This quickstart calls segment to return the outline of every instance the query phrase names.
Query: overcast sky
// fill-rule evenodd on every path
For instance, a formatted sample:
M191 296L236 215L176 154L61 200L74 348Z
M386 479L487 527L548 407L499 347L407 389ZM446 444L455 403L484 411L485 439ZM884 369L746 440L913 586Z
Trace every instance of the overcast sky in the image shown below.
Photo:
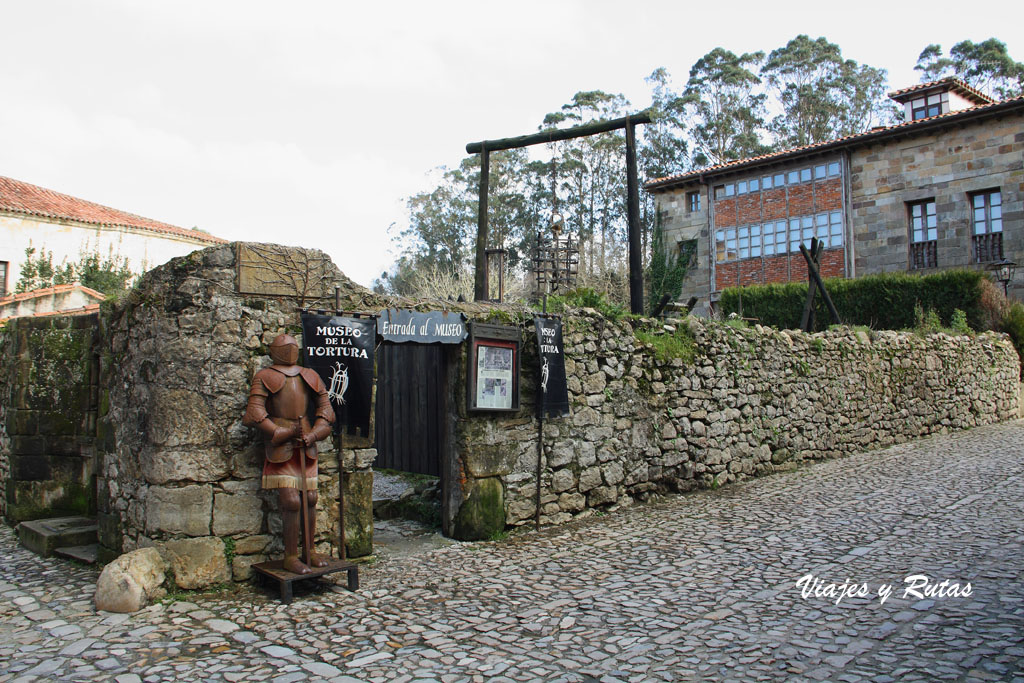
M692 63L718 45L737 52L774 49L801 32L838 43L846 57L888 70L891 88L917 83L913 65L926 44L1001 38L1015 58L1024 61L1023 4L1004 0L969 6L961 2L633 2L503 2L314 2L86 0L0 0L0 174L184 227L198 227L225 238L276 242L324 249L347 275L367 286L395 259L390 225L405 221L405 197L430 187L433 167L458 164L467 142L526 134L580 90L599 89L625 95L638 111L650 103L644 77L663 65L681 85Z

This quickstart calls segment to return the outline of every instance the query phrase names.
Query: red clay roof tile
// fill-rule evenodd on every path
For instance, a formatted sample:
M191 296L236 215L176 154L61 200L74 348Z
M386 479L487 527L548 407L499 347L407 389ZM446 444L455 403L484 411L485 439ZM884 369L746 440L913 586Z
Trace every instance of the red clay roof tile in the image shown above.
M0 176L0 210L34 216L71 220L94 225L136 228L160 234L179 236L211 244L222 244L228 241L199 231L182 228L115 209L10 178Z

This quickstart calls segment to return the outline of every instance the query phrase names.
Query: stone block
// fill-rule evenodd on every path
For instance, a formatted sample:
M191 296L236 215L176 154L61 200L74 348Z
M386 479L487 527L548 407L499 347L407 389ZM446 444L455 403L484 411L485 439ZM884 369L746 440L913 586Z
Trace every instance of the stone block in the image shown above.
M168 534L179 534L191 536L202 536L209 535L211 526L213 495L212 488L208 485L193 485L176 488L157 486L150 487L146 500L145 526L147 533L160 532Z
M345 514L346 546L348 557L360 557L372 554L373 550L373 506L372 502L373 480L373 473L369 471L345 473Z
M601 471L599 467L591 467L582 471L579 476L579 490L583 492L587 492L602 483Z
M473 482L452 523L452 537L458 540L480 540L489 538L505 528L504 491L501 480L497 476Z
M616 487L612 486L601 486L590 490L587 496L588 506L593 507L615 502L618 497L618 492Z
M571 469L559 469L552 474L551 487L554 492L559 493L571 489L575 484L575 476Z
M231 575L226 559L224 543L220 538L206 537L168 541L160 547L161 554L170 568L177 586L183 589L201 589L231 580Z
M168 388L157 385L153 386L147 411L148 421L146 432L146 442L171 448L191 445L196 446L213 445L217 443L218 429L208 414L205 402L195 396L194 389Z
M144 548L122 555L105 566L98 580L95 596L96 610L124 613L139 611L153 600L162 597L165 592L162 588L165 578L166 566L158 551L154 548Z
M19 541L25 547L43 557L51 557L56 548L70 546L88 545L97 542L97 525L94 519L75 516L46 519L41 519L23 522L17 526Z
M606 484L610 486L614 486L620 483L624 480L624 471L622 465L618 462L611 462L601 467L602 476Z
M248 555L261 553L265 551L272 541L274 537L265 534L261 535L254 535L235 539L235 551L236 555Z
M484 478L505 475L512 471L518 455L518 450L516 442L484 444L471 444L463 455L464 464L468 473L475 478Z
M263 523L262 499L254 494L240 494L218 493L214 496L213 512L212 533L217 536L229 536L237 534L255 534L261 531Z
M238 582L250 580L253 574L252 565L266 561L267 557L261 554L256 555L238 556L233 558L232 565L232 576L234 581Z

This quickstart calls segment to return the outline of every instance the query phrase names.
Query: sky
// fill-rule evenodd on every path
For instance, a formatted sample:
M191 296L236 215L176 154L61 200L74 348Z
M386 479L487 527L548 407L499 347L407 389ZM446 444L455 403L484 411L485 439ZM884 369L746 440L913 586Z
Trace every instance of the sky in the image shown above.
M651 101L644 77L664 66L681 87L692 64L716 46L739 52L776 49L801 32L837 43L847 58L887 69L893 90L920 81L913 67L924 46L998 37L1017 61L1024 61L1024 6L1017 1L995 0L968 12L962 2L899 3L893 2L691 2L521 1L263 2L259 0L0 0L0 174L182 227L197 227L225 239L271 242L323 249L350 278L368 287L398 256L397 236L407 222L406 198L432 188L438 166L457 166L469 142L528 134L577 92L597 89L626 95L638 112Z

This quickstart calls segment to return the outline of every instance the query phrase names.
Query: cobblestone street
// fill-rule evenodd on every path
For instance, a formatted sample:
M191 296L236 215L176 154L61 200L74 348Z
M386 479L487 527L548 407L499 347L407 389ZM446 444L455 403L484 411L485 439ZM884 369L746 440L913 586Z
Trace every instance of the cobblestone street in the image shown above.
M253 588L156 605L134 615L96 613L91 604L96 570L38 558L18 546L10 529L0 531L0 681L58 680L175 681L214 680L526 681L755 680L1021 680L1024 673L1024 421L927 439L710 491L665 499L535 533L515 533L503 541L454 544L413 554L387 555L361 571L362 590L354 594L333 586L299 594L291 605L281 606L267 593ZM971 587L971 595L905 597L905 579L914 574ZM797 581L809 574L826 583L866 583L867 595L842 598L801 594ZM892 595L882 603L877 589L891 584Z

